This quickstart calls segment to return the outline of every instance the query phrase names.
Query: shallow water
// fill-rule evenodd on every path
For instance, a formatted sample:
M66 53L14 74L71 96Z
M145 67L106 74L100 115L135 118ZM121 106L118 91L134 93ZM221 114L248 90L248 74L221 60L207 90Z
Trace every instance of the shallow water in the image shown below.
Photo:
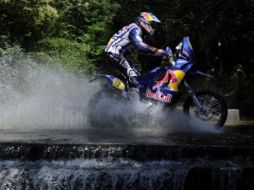
M174 133L170 131L164 135L153 130L143 129L133 131L116 128L69 130L12 130L8 129L0 130L0 189L106 189L145 189L200 190L206 189L211 190L227 190L254 189L254 148L253 127L225 129L219 133Z
M117 128L111 127L100 128L70 129L53 130L51 129L38 129L34 130L20 129L4 129L0 130L0 142L36 143L48 143L53 144L57 143L72 144L89 144L93 143L98 144L102 143L119 144L133 144L137 143L152 144L169 144L173 145L177 144L188 145L223 145L246 146L254 146L254 127L252 126L245 127L227 128L215 133L205 132L172 132L171 129L162 131L157 129L137 127L135 128Z

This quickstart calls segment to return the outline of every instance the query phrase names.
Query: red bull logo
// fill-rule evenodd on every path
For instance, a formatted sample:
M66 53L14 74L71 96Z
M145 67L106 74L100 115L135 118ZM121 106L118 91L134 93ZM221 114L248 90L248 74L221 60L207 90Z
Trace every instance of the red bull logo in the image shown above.
M161 80L156 82L156 84L151 88L154 90L157 88L161 87L162 85L169 82L169 76L171 76L170 84L171 83L175 83L177 82L177 78L174 72L170 70L168 70L165 74L165 76Z
M162 92L158 92L154 93L150 91L152 90L147 90L146 93L146 97L161 101L169 103L171 102L172 96L171 94L166 95L166 97Z

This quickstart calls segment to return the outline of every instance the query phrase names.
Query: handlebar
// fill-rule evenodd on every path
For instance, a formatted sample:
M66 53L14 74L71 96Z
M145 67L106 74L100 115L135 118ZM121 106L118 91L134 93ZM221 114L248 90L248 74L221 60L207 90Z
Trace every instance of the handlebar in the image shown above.
M164 65L168 64L172 66L176 65L175 64L175 61L174 56L170 47L166 47L165 54L165 56L163 58L162 65Z

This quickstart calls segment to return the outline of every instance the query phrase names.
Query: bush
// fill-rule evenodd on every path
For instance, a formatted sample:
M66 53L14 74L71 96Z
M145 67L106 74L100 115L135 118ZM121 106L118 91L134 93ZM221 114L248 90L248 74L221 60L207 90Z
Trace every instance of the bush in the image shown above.
M74 41L69 40L62 38L47 38L42 40L38 43L38 50L41 54L45 54L50 56L54 59L56 60L55 64L60 64L66 69L73 72L82 73L89 73L94 72L95 68L95 64L94 66L93 61L87 57L87 53L89 52L91 47L90 46L83 43L78 43Z

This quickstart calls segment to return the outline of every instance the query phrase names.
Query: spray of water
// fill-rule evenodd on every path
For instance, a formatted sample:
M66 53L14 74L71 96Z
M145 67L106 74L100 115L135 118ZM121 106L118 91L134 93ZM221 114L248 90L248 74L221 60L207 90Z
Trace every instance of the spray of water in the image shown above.
M90 111L88 105L89 101L101 88L99 83L95 83L89 84L86 76L75 75L55 66L49 62L42 64L35 59L27 56L23 57L9 55L5 55L0 58L0 129L7 129L77 129L89 126L88 117ZM217 132L214 128L202 122L194 120L190 122L182 113L175 112L173 113L163 112L160 105L154 105L148 109L147 104L138 101L126 102L120 102L106 97L96 100L100 102L93 107L97 117L103 125L104 129L106 126L121 127L127 128L134 133L140 133L148 131L162 135L165 131L170 132L194 131Z
M8 129L12 128L17 129L51 129L76 128L83 127L86 122L86 109L87 103L92 96L100 88L97 84L89 85L85 76L77 76L51 64L39 64L34 58L28 57L21 57L23 58L7 55L0 58L0 128Z
M146 102L135 101L129 102L114 101L113 99L104 97L103 99L99 100L94 108L95 116L96 120L99 121L96 125L98 127L100 123L102 128L106 127L104 126L126 129L130 131L134 134L149 133L161 136L167 133L178 132L210 132L214 133L221 132L221 130L206 122L200 120L196 118L190 118L183 114L182 110L164 110L161 104L153 104L152 106Z

